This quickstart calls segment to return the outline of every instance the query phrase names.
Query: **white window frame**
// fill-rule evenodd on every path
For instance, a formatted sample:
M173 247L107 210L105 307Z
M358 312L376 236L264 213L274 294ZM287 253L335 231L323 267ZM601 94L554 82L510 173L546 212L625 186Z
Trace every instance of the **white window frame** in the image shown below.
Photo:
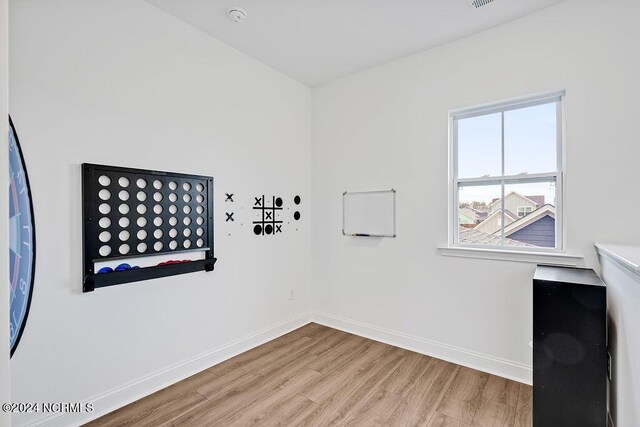
M504 258L519 261L549 261L555 264L574 265L583 257L566 255L565 260L566 237L564 225L564 208L565 148L565 91L561 91L524 97L467 108L449 111L449 155L450 159L449 174L449 239L447 248L440 248L443 255L466 256L497 259L503 258L500 254L507 254ZM457 120L497 113L502 113L501 151L502 157L502 171L504 171L504 113L508 111L550 103L557 102L557 158L556 171L536 174L503 176L471 178L458 178ZM466 186L501 185L502 216L504 213L504 185L527 183L538 183L543 181L556 182L556 232L554 248L542 248L512 247L501 245L482 245L459 242L458 209L458 188L461 183ZM541 257L517 257L510 254L537 254ZM493 252L493 256L475 256L485 251ZM544 255L559 255L557 261ZM502 233L502 242L504 242L504 233ZM455 251L463 248L467 251Z

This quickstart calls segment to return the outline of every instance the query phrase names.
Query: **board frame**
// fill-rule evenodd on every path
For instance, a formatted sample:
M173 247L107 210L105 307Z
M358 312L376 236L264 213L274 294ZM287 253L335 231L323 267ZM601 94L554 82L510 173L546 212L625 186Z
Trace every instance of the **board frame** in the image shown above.
M97 288L200 271L213 271L216 260L214 256L214 182L212 176L195 175L154 170L150 170L85 163L82 165L83 247L83 292L91 292ZM97 179L105 172L109 174L124 174L131 176L129 184L135 189L135 178L142 178L148 181L146 185L151 186L150 177L161 177L167 180L174 179L178 181L196 180L206 182L206 200L201 204L206 205L206 233L207 239L205 247L167 251L151 251L147 253L119 254L100 258L96 258L96 247L103 244L91 238L97 238L96 230L98 226L98 207L103 201L97 196L101 187ZM94 271L94 263L99 261L122 260L158 255L165 255L169 253L184 253L187 252L205 252L205 258L182 263L145 267L136 269L99 274ZM165 212L172 203L167 197L155 204L160 204ZM130 194L130 198L135 198L135 194ZM117 197L114 193L111 197ZM162 227L167 228L165 223Z
M393 189L387 190L356 191L352 192L344 191L342 196L343 196L342 206L343 210L342 221L342 232L343 236L356 237L373 237L380 238L384 237L389 238L397 238L396 217L396 190L392 188ZM348 195L359 194L371 194L374 193L392 193L393 197L393 234L348 233L345 232L346 213L345 206L346 201L345 200Z

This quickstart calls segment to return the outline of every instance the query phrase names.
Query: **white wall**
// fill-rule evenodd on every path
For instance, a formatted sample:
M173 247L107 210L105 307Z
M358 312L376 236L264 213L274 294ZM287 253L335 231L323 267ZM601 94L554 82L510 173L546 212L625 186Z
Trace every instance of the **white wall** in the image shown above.
M141 0L15 0L11 3L10 84L10 109L24 152L33 192L38 252L33 300L25 332L12 361L12 399L18 402L71 402L97 399L96 412L112 408L230 355L308 321L310 272L309 177L311 90L181 22ZM81 192L80 163L87 162L211 175L216 179L216 270L112 287L81 294ZM253 196L279 194L290 200L296 193L303 196L302 219L297 233L292 225L284 225L285 233L274 238L253 236L251 223ZM13 423L19 426L48 414L15 415ZM55 420L58 424L79 425L82 416ZM235 208L236 222L224 223L225 211ZM224 203L224 191L236 193L235 204ZM253 339L209 353L259 332ZM296 299L288 300L291 287Z
M626 221L626 213L640 210L637 185L640 180L639 158L640 112L640 49L640 2L634 0L596 1L571 0L480 34L338 80L314 90L312 160L313 227L312 242L314 307L327 322L524 381L530 381L532 312L531 281L535 265L522 263L442 257L435 248L447 242L448 164L447 118L448 110L531 94L567 89L567 131L566 222L569 252L584 255L586 266L598 268L593 241L639 241L640 228ZM398 239L368 240L341 236L341 192L384 189L397 188Z
M10 352L9 321L9 285L8 220L0 228L0 272L3 272L3 277L0 281L0 332L0 403L10 402L10 373L9 356ZM5 178L9 176L8 159L8 115L8 30L8 0L0 0L0 176ZM9 218L8 200L9 202L8 185L0 185L0 218ZM10 425L10 415L0 411L0 426Z
M435 247L447 242L447 110L550 90L567 89L567 230L570 253L584 253L586 266L597 267L592 241L638 241L640 232L620 214L640 210L636 188L640 105L635 101L640 90L639 26L640 6L636 0L570 1L478 35L372 69L315 89L311 106L310 90L138 0L13 0L11 11L11 112L23 146L32 185L38 241L38 260L33 300L26 330L11 365L13 401L97 401L97 411L107 410L307 320L311 258L313 262L313 302L317 320L524 381L530 381L531 280L534 265L441 257ZM215 271L137 283L81 294L80 163L89 162L207 174L216 176L216 254L219 260ZM341 235L341 192L396 187L399 238L378 240L349 239ZM255 238L246 224L254 193L313 196L312 210L303 205L301 230L272 239ZM246 225L224 223L223 191L236 192L235 214ZM40 415L14 417L17 426L37 419ZM253 338L219 351L212 351L257 333ZM77 424L82 418L64 418L57 423ZM598 210L599 206L622 206L619 210ZM296 300L288 301L292 286Z
M640 278L637 271L631 273L629 269L607 255L601 256L602 276L607 286L607 293L609 317L608 333L612 360L612 381L610 395L610 411L614 425L619 427L640 425L640 366L637 359L640 354L640 336L637 329L640 324L640 313L637 309L640 305Z

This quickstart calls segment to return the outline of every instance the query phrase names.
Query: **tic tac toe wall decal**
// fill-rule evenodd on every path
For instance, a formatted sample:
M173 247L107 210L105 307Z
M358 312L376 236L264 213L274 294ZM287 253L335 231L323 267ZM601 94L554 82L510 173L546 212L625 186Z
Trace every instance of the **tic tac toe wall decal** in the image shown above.
M282 233L282 227L283 221L281 218L283 207L283 202L282 198L273 196L269 199L263 195L254 199L253 209L258 212L258 219L253 221L254 226L253 231L255 235L273 235Z
M29 183L26 166L15 128L9 117L10 128L9 133L9 162L10 170L9 203L10 219L9 223L10 249L10 354L13 355L21 339L25 326L30 306L35 272L35 233L33 208Z
M300 205L301 201L301 197L298 195L297 194L294 198L294 204L296 205ZM294 215L294 219L297 221L299 221L301 217L301 213L299 211L295 211Z
M298 222L301 218L301 213L297 210L292 213L289 207L285 207L283 198L278 196L272 196L268 197L263 195L254 198L253 209L255 213L253 223L253 234L260 236L273 236L277 234L283 233L283 228L287 228L285 224L290 224L290 218ZM301 197L296 195L293 199L293 203L298 206L301 202ZM300 209L296 205L294 209ZM298 231L297 227L294 231Z
M234 212L232 211L230 212L225 212L226 217L225 222L233 222L235 221L234 216ZM225 203L228 202L234 203L233 197L235 195L232 193L226 193L225 191Z

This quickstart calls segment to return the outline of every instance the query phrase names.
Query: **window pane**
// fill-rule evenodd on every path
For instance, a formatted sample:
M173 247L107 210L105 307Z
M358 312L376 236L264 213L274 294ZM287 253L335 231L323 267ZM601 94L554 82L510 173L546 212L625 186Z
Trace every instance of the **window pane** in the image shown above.
M553 103L509 111L505 112L504 120L505 136L505 175L531 174L557 171L557 103Z
M487 185L485 186L460 186L458 189L458 212L459 242L466 244L498 246L501 244L501 235L500 230L502 218L500 209L501 185Z
M505 242L517 242L530 246L551 248L555 247L556 223L556 186L555 182L539 182L537 183L513 184L505 184Z
M502 136L501 113L481 116L458 120L457 134L458 138L457 152L458 156L458 178L464 178L490 176L499 176L502 172L502 156L501 152Z

